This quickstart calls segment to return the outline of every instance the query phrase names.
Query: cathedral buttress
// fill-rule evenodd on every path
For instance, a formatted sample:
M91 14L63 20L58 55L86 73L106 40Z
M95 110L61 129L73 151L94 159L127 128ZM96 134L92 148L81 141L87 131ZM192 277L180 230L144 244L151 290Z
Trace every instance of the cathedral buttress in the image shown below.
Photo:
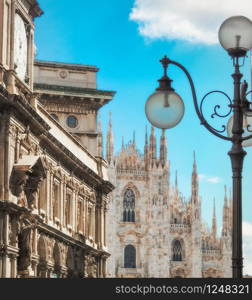
M229 211L227 195L227 189L225 185L225 194L224 199L223 216L223 221L222 236L227 236L227 235L229 228Z
M150 145L150 154L151 166L153 167L155 165L157 156L156 139L154 128L154 127L151 128Z
M213 210L212 225L212 234L214 241L216 241L217 233L217 225L216 214L215 199L214 197L214 205Z
M199 193L198 176L196 159L196 155L194 151L194 159L192 177L192 181L191 186L192 184L191 199L191 203L194 210L195 215L195 218L199 218L199 211L200 207L199 198Z
M162 134L160 140L160 162L163 168L165 166L167 159L167 143L166 139L165 130L162 130Z

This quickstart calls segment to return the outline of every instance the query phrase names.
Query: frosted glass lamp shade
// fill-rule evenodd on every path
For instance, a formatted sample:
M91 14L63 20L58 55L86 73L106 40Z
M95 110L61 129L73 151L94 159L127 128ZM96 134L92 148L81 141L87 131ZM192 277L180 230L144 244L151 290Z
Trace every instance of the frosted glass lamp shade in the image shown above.
M220 43L225 50L227 50L230 55L235 57L244 56L246 55L246 52L252 48L252 24L251 20L243 16L233 16L224 21L219 30L219 39Z
M183 101L179 95L173 91L169 90L170 91L162 90L163 91L158 91L152 94L148 99L145 106L145 111L147 118L151 124L155 127L162 129L169 129L174 127L183 119L185 109Z

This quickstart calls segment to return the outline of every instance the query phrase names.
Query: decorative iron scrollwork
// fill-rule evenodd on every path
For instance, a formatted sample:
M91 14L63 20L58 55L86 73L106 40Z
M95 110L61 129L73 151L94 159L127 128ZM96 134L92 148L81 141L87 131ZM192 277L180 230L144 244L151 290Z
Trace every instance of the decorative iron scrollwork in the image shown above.
M200 112L204 120L207 122L204 116L203 109L203 105L208 96L212 94L217 93L224 95L228 100L228 105L226 106L230 108L227 113L223 114L222 114L218 112L221 108L223 106L219 105L220 104L214 106L214 112L211 116L212 119L216 118L214 117L224 118L228 117L232 112L232 101L231 99L225 92L217 90L216 90L209 92L205 95L201 101L200 106ZM209 124L207 125L211 127L211 129L219 133L224 133L226 130L226 125L222 125L222 130L219 130L213 127Z

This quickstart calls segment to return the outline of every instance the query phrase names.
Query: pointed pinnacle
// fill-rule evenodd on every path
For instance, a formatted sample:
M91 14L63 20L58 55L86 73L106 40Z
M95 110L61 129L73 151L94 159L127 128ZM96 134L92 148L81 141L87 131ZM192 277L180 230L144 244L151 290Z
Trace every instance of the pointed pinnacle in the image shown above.
M225 184L224 188L225 192L224 201L226 207L227 205L227 200L228 202L227 195L227 187Z
M215 200L215 196L213 200L214 200L213 214L213 218L216 218L216 209Z
M194 156L194 160L193 167L195 173L197 170L197 166L196 157L196 153L195 150L193 156Z

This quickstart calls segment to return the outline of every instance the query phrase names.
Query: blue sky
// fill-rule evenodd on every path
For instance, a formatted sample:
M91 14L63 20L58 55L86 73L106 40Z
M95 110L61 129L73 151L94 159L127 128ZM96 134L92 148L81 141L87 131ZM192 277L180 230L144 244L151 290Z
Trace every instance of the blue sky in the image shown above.
M101 119L104 131L106 132L109 111L112 111L116 152L121 144L122 136L129 142L135 129L138 148L143 150L145 125L149 123L145 117L144 108L147 97L157 88L157 81L162 75L162 69L159 60L166 54L172 59L182 63L189 71L194 80L199 100L209 91L217 89L225 91L232 97L232 80L231 75L233 71L231 59L214 39L214 33L221 20L228 15L235 14L236 10L235 1L229 1L232 11L220 10L223 14L216 14L212 6L208 8L201 7L202 17L198 14L197 19L197 9L193 7L183 7L183 15L176 16L188 21L186 33L178 27L176 22L169 24L164 18L149 20L150 11L157 14L164 12L166 7L162 7L163 0L158 0L154 11L150 4L150 0L124 0L96 1L76 0L70 5L69 1L62 1L43 0L41 6L45 13L42 17L36 20L36 33L37 59L96 65L101 69L98 75L98 88L117 91L114 100L102 110ZM224 192L224 184L231 188L231 171L230 160L227 154L231 147L230 143L221 140L211 134L201 126L194 109L189 84L183 73L174 67L171 67L169 73L174 82L174 87L185 101L186 113L182 122L174 129L167 131L168 147L168 155L171 162L171 181L174 182L175 171L178 170L179 186L184 196L189 197L191 188L191 175L193 160L193 151L196 151L199 173L202 174L200 184L200 193L203 199L202 208L203 218L211 225L213 198L216 197L218 227L221 223ZM243 203L243 216L245 221L252 223L251 183L252 179L252 152L250 148L246 148L248 154L245 160L244 168ZM248 58L242 71L247 79L250 83L250 66ZM175 16L178 11L175 5L176 1L170 0L171 8ZM204 13L208 13L214 17L204 20ZM225 105L225 98L215 98L221 101ZM130 15L135 4L135 15ZM243 4L251 5L249 1L245 0ZM165 20L163 24L155 24L161 20ZM160 131L156 129L157 136L160 137ZM204 0L204 3L216 2ZM201 25L204 31L198 31ZM222 120L224 125L228 120ZM214 101L213 96L209 102Z

